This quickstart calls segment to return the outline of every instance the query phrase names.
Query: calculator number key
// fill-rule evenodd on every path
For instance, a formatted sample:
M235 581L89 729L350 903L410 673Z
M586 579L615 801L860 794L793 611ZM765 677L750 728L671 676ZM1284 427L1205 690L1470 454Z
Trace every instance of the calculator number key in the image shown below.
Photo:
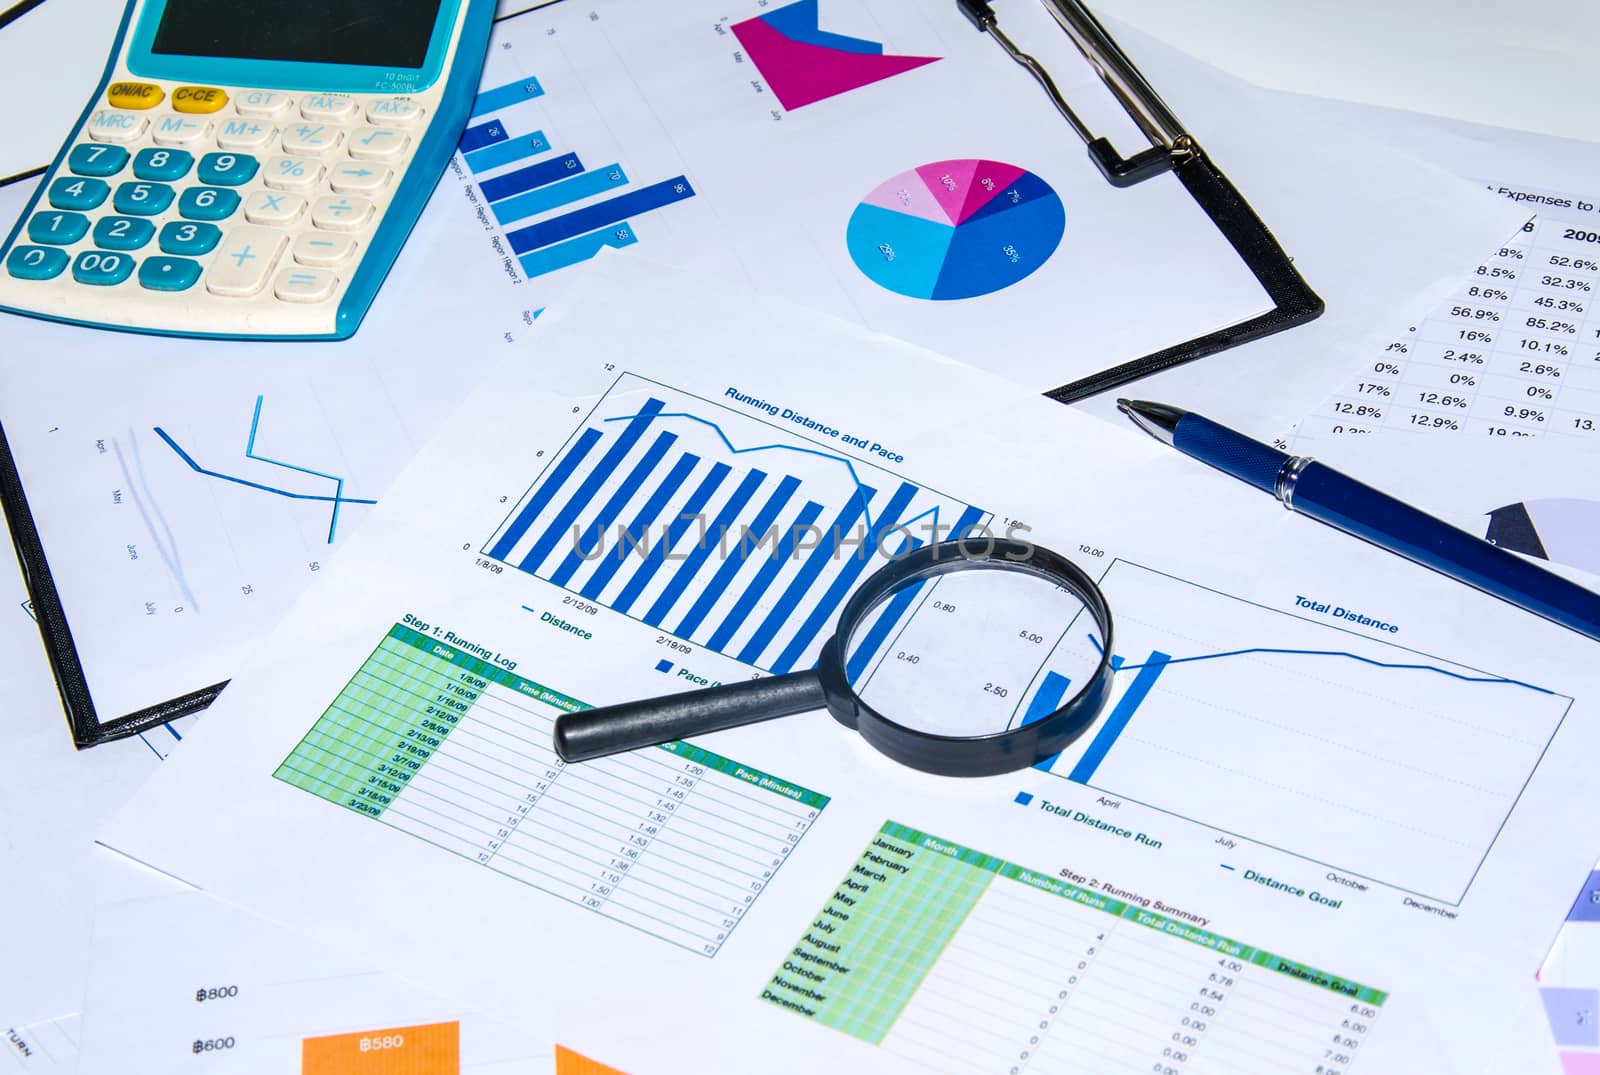
M398 158L409 143L409 136L393 129L370 126L363 126L352 132L349 143L349 154L356 159L383 160Z
M152 216L165 211L171 204L175 195L174 189L166 184L143 182L121 183L113 198L113 206L118 213L126 215Z
M296 191L307 190L320 182L324 171L322 164L313 159L289 157L274 157L268 160L264 170L264 183L270 188Z
M225 219L236 211L240 203L240 196L236 191L217 187L192 187L185 190L178 200L179 214L186 219L212 221Z
M7 259L7 269L13 277L26 280L48 280L60 275L70 260L64 250L35 246L18 246L13 249Z
M266 225L286 225L292 223L302 215L306 205L305 199L296 194L259 190L251 193L244 203L245 218L252 223Z
M192 257L200 256L208 253L217 246L222 234L219 228L210 223L170 222L162 227L157 244L164 253Z
M146 148L135 155L133 162L133 173L138 180L171 182L182 178L189 170L193 163L193 155L181 149L152 149Z
M287 233L268 228L241 226L229 232L220 246L205 275L206 288L214 294L235 297L245 297L256 294L265 284L288 241Z
M78 241L87 233L89 225L88 218L75 212L47 212L38 212L29 220L28 233L30 240L35 243L53 245L67 245Z
M74 174L103 178L116 174L128 163L129 152L120 146L99 144L78 144L70 153L67 161L68 167Z
M208 153L201 158L196 177L203 184L223 186L240 186L253 178L259 169L259 161L254 157L246 154L224 153Z
M78 177L63 177L55 180L48 188L47 197L52 208L77 211L92 210L104 202L110 191L108 184L98 178Z
M80 283L97 286L111 286L125 281L131 274L135 265L134 259L126 253L90 250L79 253L72 263L72 276Z
M96 223L93 230L93 242L100 248L116 251L129 251L138 249L148 244L155 232L154 224L146 219L135 217L122 217L113 216L100 218Z

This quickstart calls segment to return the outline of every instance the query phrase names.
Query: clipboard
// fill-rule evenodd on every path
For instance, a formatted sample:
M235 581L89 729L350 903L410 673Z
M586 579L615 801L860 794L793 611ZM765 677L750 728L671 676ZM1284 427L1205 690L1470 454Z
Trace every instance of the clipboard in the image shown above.
M1082 139L1095 166L1113 187L1126 188L1171 171L1260 283L1273 307L1264 313L1056 387L1044 394L1062 403L1071 403L1160 371L1314 320L1326 309L1259 216L1209 157L1100 23L1079 0L1045 0L1041 2L1148 139L1149 147L1125 158L1106 137L1095 135L1067 102L1042 64L1021 49L1001 30L996 12L985 0L955 0L965 16L1035 78L1069 126Z

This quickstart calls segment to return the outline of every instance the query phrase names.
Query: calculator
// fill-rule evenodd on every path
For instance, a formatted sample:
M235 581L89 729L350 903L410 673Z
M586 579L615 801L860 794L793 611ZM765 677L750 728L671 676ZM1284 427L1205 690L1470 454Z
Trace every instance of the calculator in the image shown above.
M340 339L353 334L455 149L474 102L496 0L129 0L100 85L0 251L0 310L82 325L176 336L269 339Z

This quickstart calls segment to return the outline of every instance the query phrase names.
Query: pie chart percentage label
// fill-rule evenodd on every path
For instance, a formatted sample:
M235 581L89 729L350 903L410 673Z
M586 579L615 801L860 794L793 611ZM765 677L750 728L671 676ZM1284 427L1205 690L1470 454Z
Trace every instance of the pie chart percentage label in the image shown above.
M853 212L846 231L847 248L854 263L870 280L891 291L918 299L949 300L976 297L1007 288L1032 274L1054 253L1064 233L1065 212L1058 194L1038 176L1009 163L965 158L925 164L887 180L866 196Z

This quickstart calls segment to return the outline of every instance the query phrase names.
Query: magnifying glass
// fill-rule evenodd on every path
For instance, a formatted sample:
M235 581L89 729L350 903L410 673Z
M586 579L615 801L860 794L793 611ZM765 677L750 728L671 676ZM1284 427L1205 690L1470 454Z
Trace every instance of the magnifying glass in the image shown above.
M813 669L562 715L555 720L554 748L565 761L574 762L822 708L882 753L912 768L941 775L986 776L1022 769L1057 754L1092 725L1108 697L1112 675L1112 620L1102 592L1086 572L1065 557L1036 545L1008 539L968 538L925 545L877 570L850 596Z

